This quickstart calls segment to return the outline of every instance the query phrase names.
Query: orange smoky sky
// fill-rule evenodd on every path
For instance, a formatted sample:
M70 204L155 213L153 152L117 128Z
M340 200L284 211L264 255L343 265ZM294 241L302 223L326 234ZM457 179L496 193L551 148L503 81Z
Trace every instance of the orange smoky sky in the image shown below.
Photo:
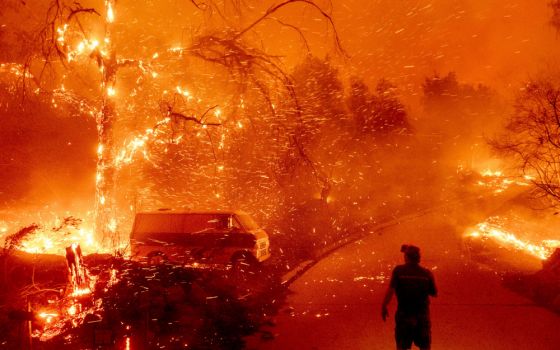
M471 82L479 82L498 88L514 87L532 74L557 61L559 51L558 38L554 28L549 24L551 13L546 1L535 1L435 0L423 1L359 0L349 0L336 7L342 38L352 57L351 62L356 72L365 72L364 76L376 78L386 76L395 80L404 87L408 85L411 92L415 92L423 78L436 72L456 71L459 79Z
M557 62L560 51L558 32L549 24L552 12L546 0L537 1L529 0L512 1L504 0L489 1L483 0L348 0L344 1L332 1L332 13L343 46L350 58L341 64L343 72L364 77L371 85L379 78L385 77L395 82L401 89L416 95L424 78L436 72L443 74L454 70L461 81L487 84L499 90L518 87L522 82L538 72L548 68ZM295 24L308 30L312 49L326 51L332 48L332 38L322 34L328 29L324 22L316 20L310 21L312 11L308 9L299 12L295 7L288 15ZM299 44L286 44L286 37L277 38L275 46L279 48L290 46L297 48Z

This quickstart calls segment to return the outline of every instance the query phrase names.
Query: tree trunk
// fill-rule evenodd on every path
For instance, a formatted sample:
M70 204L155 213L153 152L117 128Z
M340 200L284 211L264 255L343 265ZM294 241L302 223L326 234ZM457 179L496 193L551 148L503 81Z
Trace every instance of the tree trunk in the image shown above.
M106 51L101 60L103 98L101 110L98 115L97 122L98 139L96 189L96 233L99 243L106 248L115 248L118 242L116 222L115 193L115 173L113 127L116 118L115 87L118 65L112 36L115 0L106 0L105 4L106 8Z

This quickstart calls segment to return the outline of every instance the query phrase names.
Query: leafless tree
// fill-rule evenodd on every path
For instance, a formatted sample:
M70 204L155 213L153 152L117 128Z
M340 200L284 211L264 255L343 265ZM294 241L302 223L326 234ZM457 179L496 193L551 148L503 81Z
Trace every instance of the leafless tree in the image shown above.
M531 179L536 194L543 196L551 200L553 206L560 206L560 86L558 80L546 79L530 81L520 93L516 100L514 113L509 120L503 133L490 142L494 149L503 155L509 156L515 163L518 170Z

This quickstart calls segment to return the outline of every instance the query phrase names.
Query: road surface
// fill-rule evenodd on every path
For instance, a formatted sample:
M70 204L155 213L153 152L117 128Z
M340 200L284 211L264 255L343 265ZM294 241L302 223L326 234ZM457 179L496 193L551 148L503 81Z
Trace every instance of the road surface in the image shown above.
M402 255L399 251L401 243L414 243L422 248L422 265L433 270L439 290L439 298L433 299L431 308L432 318L433 349L473 350L560 349L560 316L535 305L530 301L501 286L500 276L491 270L475 263L464 257L460 237L464 228L450 224L457 213L442 209L434 213L401 223L340 249L317 264L292 284L286 305L275 319L275 325L268 328L274 337L253 336L247 340L247 349L322 349L395 349L393 337L395 300L390 305L390 319L385 324L380 318L380 306L393 265L402 263Z

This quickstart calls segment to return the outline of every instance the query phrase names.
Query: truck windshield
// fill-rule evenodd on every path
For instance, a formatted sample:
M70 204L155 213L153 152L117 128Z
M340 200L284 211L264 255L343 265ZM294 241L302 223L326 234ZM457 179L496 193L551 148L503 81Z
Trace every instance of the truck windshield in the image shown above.
M236 217L237 219L246 230L254 230L259 228L259 227L251 217L245 214L237 214Z

